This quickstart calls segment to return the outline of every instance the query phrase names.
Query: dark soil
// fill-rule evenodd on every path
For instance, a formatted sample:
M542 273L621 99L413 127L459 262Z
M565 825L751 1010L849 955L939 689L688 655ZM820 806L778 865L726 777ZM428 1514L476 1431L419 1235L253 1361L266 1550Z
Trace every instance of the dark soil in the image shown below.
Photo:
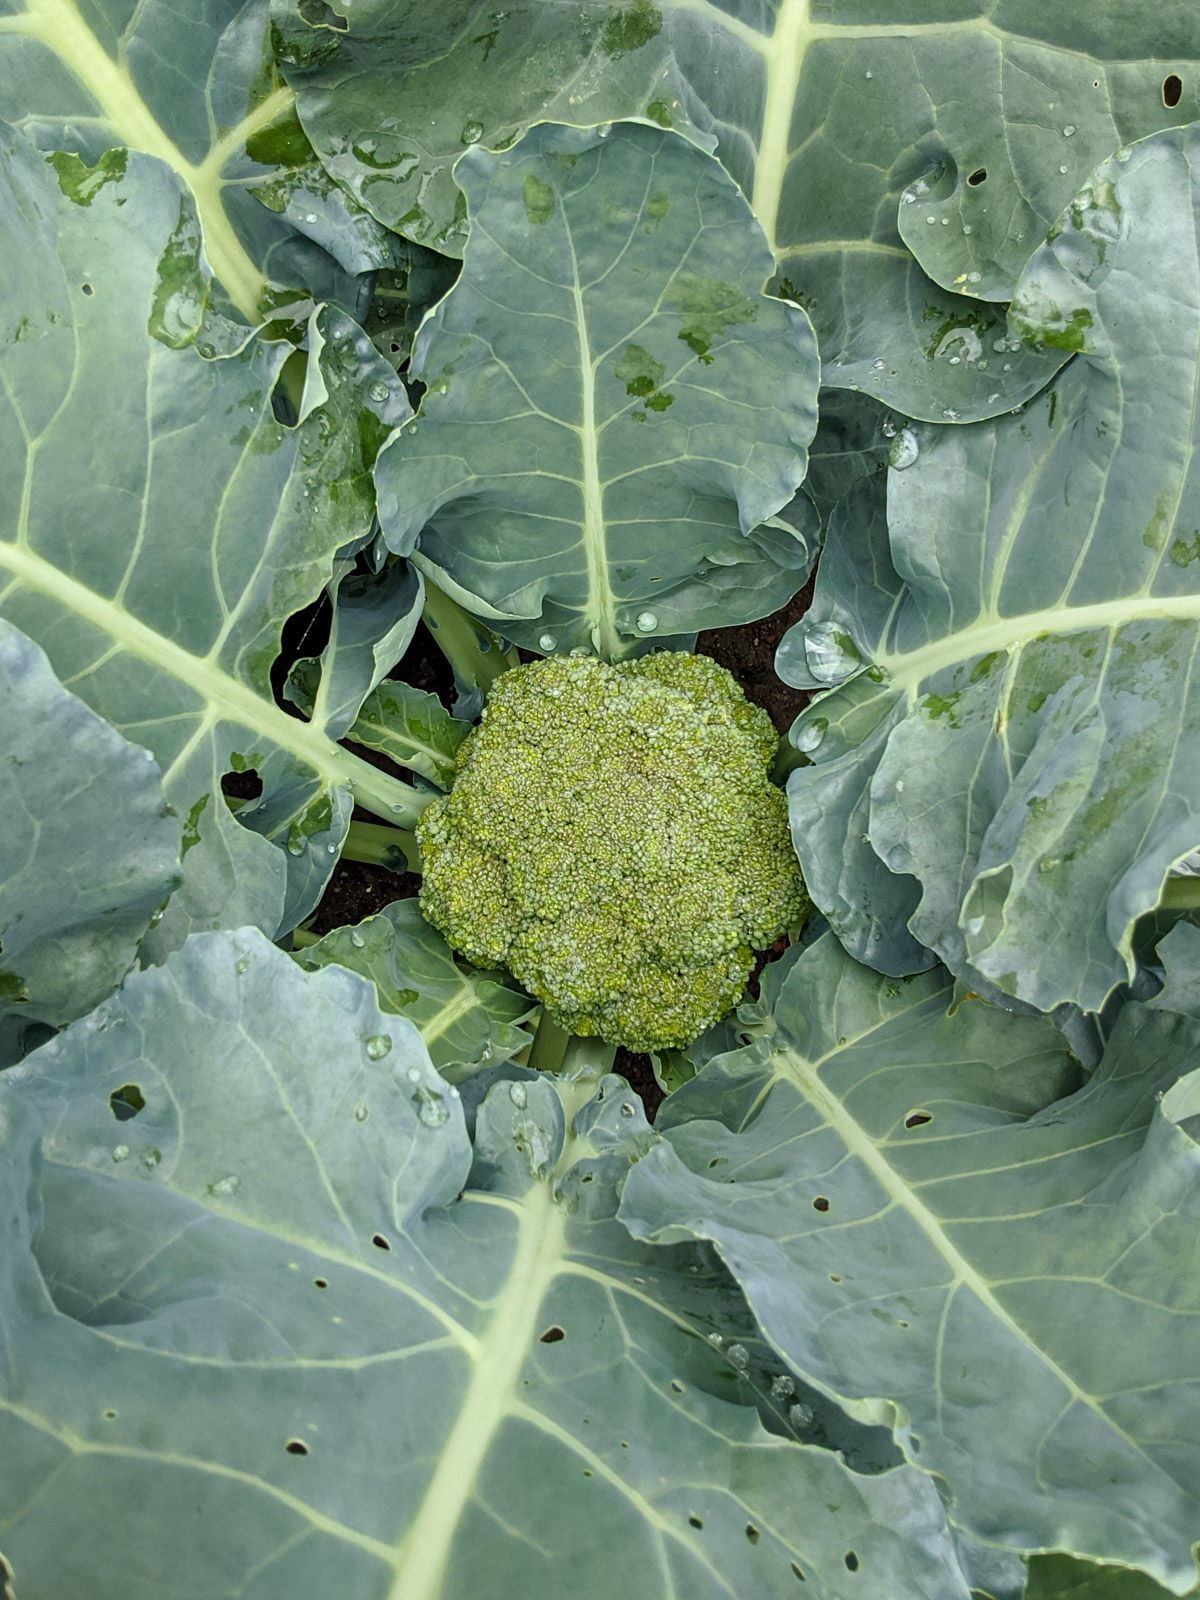
M696 651L708 655L726 667L738 681L748 699L767 710L780 734L786 733L811 696L808 692L793 689L777 677L774 668L775 653L785 632L805 614L812 600L813 586L811 582L785 606L767 618L744 626L702 632L698 637Z
M730 669L749 699L767 710L780 734L785 733L810 696L781 683L774 671L774 655L784 633L804 614L813 596L811 583L774 615L742 627L706 631L699 635L696 648ZM383 867L340 861L309 928L320 936L342 925L357 923L397 899L416 895L421 880L414 873L395 874ZM396 674L415 686L436 694L449 706L453 699L453 679L448 664L422 624ZM319 604L288 626L281 661L288 664L298 656L320 653L328 633L328 617ZM653 1121L663 1097L648 1056L618 1049L615 1066L641 1098L649 1120ZM408 776L379 754L354 746L357 755L401 776ZM250 791L256 779L248 773L226 782L227 792L240 793ZM756 992L758 971L777 951L765 952L756 969L751 988ZM378 820L356 809L354 817L367 821ZM278 676L277 693L286 674L286 664Z

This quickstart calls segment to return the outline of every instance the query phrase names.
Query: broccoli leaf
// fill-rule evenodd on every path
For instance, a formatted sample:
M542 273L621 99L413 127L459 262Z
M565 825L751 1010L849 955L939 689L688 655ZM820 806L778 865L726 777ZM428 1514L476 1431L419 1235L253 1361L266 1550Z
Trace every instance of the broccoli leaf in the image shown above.
M126 975L153 917L179 882L180 823L166 808L159 769L147 751L132 746L57 682L43 652L8 623L0 621L0 888L0 1068L24 1054L23 1039L64 1024L92 1009Z
M496 1083L478 1113L473 1153L456 1092L435 1074L415 1027L377 1007L368 983L335 967L307 974L254 931L202 935L0 1079L4 1245L0 1253L0 1536L18 1587L33 1595L87 1592L97 1600L160 1600L185 1582L194 1594L320 1600L514 1600L571 1593L588 1599L793 1600L802 1580L820 1594L847 1594L848 1566L895 1600L968 1600L933 1481L909 1466L859 1477L833 1453L766 1432L744 1395L739 1359L707 1337L747 1325L743 1302L707 1251L640 1247L614 1217L617 1183L654 1137L621 1080L593 1076ZM109 1098L136 1090L142 1108L117 1123Z
M160 158L191 188L222 308L254 325L268 315L283 286L355 309L364 290L358 274L404 261L387 234L320 166L296 118L293 93L277 75L268 39L268 0L211 0L182 14L172 0L144 0L134 7L120 0L0 0L0 114L21 128L40 148L73 150L91 167L105 150L128 145Z
M490 0L357 0L333 26L304 0L274 0L283 70L296 91L300 117L329 169L386 223L445 251L462 249L462 200L451 173L466 140L501 149L542 118L584 123L634 116L707 142L743 187L775 250L782 288L801 297L819 333L826 383L870 392L908 416L938 421L1001 415L1036 392L1063 360L1059 352L1036 353L1008 335L1001 309L1029 258L1088 173L1116 146L1200 116L1200 13L1190 0L1055 0L886 0L662 0L596 4L550 0L497 10Z
M1126 1569L1098 1566L1067 1555L1032 1556L1029 1563L1029 1577L1023 1600L1167 1600L1170 1593L1144 1574ZM1199 1590L1190 1590L1188 1594L1197 1594Z
M421 617L424 595L424 580L408 563L396 562L376 574L337 573L329 586L331 606L330 637L320 658L301 658L290 670L286 694L331 740L344 738L366 701L409 647ZM350 736L359 739L357 730Z
M1190 1267L1200 1246L1198 1023L1131 1003L1122 1011L1100 1068L1084 1085L1051 1024L967 1000L948 1010L952 989L943 972L894 981L855 964L828 934L789 963L766 969L773 1015L744 1048L712 1060L663 1107L667 1139L630 1172L620 1213L637 1236L664 1242L713 1241L784 1360L848 1406L889 1411L905 1454L949 1483L956 1520L982 1541L1027 1552L1056 1548L1141 1569L1178 1594L1194 1585L1200 1451L1200 1320Z
M295 952L295 959L309 971L335 963L374 981L381 1009L401 1015L416 1025L435 1066L451 1083L458 1083L482 1067L499 1064L530 1044L531 1035L518 1025L538 1012L540 1005L503 974L490 977L457 961L442 935L424 919L414 898L396 900L354 927L340 927L313 944Z
M812 329L803 313L762 294L771 256L743 198L715 161L671 134L640 126L583 131L547 125L505 155L470 150L458 166L474 230L461 277L420 329L411 370L427 387L417 419L384 447L376 469L380 520L390 548L413 558L434 580L517 642L545 651L585 647L616 658L648 639L750 620L776 609L804 583L814 552L803 534L777 516L801 482L816 421L817 361Z
M991 986L1046 1011L1067 1002L1095 1012L1134 971L1133 928L1156 905L1169 872L1200 839L1195 773L1200 731L1190 680L1200 624L1200 531L1196 527L1198 420L1192 397L1200 374L1200 272L1194 252L1177 248L1178 219L1195 207L1200 131L1162 132L1101 165L1022 278L1011 316L1027 332L1080 349L1079 357L1025 413L965 429L910 428L895 441L884 539L879 518L834 517L819 605L783 642L779 669L791 683L844 685L805 710L792 736L813 762L789 778L795 840L813 896L854 955L895 973L929 963L916 946L927 946L972 988Z
M337 548L369 532L374 504L369 470L380 438L409 412L402 387L360 328L331 307L313 317L320 350L310 371L302 425L288 430L273 417L272 394L290 346L210 322L197 346L205 295L190 199L173 172L152 157L117 150L87 170L75 155L36 153L20 135L0 128L0 214L9 276L0 353L0 614L42 645L61 680L128 739L148 748L162 767L165 793L184 825L184 882L152 940L157 957L194 928L255 923L270 932L295 923L319 899L356 799L392 820L420 809L420 797L275 706L269 678L285 617L313 599L330 577ZM221 779L231 769L257 769L264 784L262 801L235 820L222 798ZM190 256L174 250L181 228L197 247Z

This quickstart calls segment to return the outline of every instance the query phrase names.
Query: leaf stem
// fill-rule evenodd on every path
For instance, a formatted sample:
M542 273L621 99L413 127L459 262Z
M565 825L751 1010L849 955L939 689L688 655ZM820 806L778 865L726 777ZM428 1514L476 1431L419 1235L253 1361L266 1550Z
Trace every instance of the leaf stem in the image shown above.
M420 849L414 834L407 829L389 826L385 824L352 821L341 853L342 859L384 867L396 873L421 872Z
M460 696L468 700L470 689L478 689L484 698L497 677L520 664L515 647L507 645L481 622L469 614L427 578L423 619L434 640L453 670Z
M560 1072L571 1037L548 1016L544 1009L539 1020L527 1064L530 1069L555 1073Z

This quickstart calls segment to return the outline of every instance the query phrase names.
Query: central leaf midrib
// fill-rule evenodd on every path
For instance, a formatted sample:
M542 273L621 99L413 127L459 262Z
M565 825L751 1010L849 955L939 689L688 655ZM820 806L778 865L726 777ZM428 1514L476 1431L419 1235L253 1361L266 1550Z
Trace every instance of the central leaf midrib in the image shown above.
M456 1022L479 1006L474 986L471 982L462 979L459 991L441 1006L425 1023L417 1025L427 1047L442 1036Z
M1155 1471L1169 1477L1147 1454L1140 1443L1120 1428L1095 1397L1084 1391L1073 1377L1010 1315L976 1267L950 1240L940 1219L914 1194L912 1188L884 1156L870 1136L818 1076L821 1062L809 1063L793 1046L779 1053L776 1060L786 1062L786 1076L840 1140L852 1158L860 1161L894 1204L907 1213L954 1275L946 1290L948 1298L961 1286L969 1290L984 1308L1024 1348L1033 1353L1076 1403L1084 1406L1142 1457Z
M310 724L297 720L202 656L196 656L111 601L104 598L29 549L0 540L0 566L6 567L21 584L56 601L68 614L83 618L129 653L168 674L232 720L266 737L313 768L325 781L345 783L353 790L357 801L389 821L415 819L426 802L423 795L340 748Z
M1160 596L1141 595L1086 606L1050 608L1007 618L985 617L964 628L908 653L879 651L871 659L887 672L892 687L915 692L925 680L944 669L999 650L1016 649L1043 636L1115 628L1142 621L1200 621L1200 595Z
M579 266L569 225L564 218L564 227L572 262L572 291L579 349L581 395L581 417L579 429L581 455L582 537L587 566L589 597L588 617L592 624L592 642L602 656L611 659L618 654L620 642L616 619L615 598L609 581L607 535L599 461L599 444L596 423L596 371L588 333Z
M259 310L267 282L238 237L221 201L221 175L206 162L198 166L185 158L176 143L165 132L127 73L107 53L72 0L26 0L25 13L13 19L11 29L41 40L69 70L98 105L116 136L126 145L164 161L189 185L196 197L208 258L216 275L239 310L253 326L260 320ZM248 130L283 107L271 98L269 113L260 106L244 120ZM226 155L234 129L219 145L220 156Z
M489 1326L481 1339L473 1373L418 1510L403 1534L389 1600L440 1600L454 1540L486 1458L512 1405L519 1377L533 1342L542 1303L566 1255L566 1217L545 1182L536 1182L520 1203L520 1224L513 1259Z

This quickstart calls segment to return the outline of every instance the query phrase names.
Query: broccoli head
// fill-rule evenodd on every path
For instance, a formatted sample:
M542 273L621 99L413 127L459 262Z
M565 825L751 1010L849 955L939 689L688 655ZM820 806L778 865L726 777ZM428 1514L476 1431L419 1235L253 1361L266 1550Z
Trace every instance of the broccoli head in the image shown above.
M563 1029L643 1051L684 1045L733 1008L744 994L755 950L766 948L810 909L789 836L785 796L769 777L778 739L767 714L748 702L730 673L705 656L661 652L614 666L587 656L558 656L510 670L495 682L480 723L459 749L452 791L426 808L417 829L423 860L422 910L456 948L478 966L505 965Z

